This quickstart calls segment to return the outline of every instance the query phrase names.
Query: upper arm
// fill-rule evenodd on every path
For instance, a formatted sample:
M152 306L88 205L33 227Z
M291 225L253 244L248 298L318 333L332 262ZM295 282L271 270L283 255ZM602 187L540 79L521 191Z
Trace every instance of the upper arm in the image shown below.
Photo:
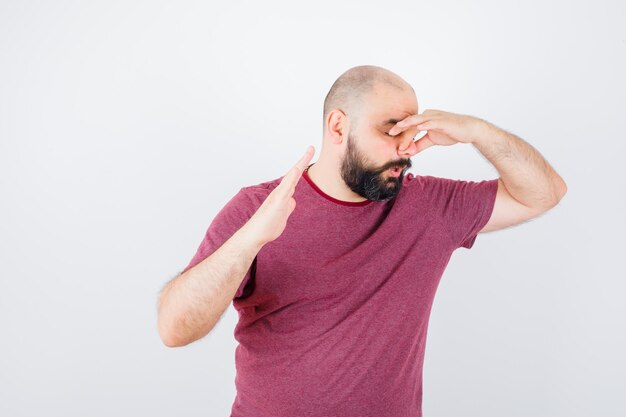
M538 216L549 209L540 209L528 207L517 200L509 193L501 178L498 178L498 187L494 206L489 220L479 233L489 232L522 223Z

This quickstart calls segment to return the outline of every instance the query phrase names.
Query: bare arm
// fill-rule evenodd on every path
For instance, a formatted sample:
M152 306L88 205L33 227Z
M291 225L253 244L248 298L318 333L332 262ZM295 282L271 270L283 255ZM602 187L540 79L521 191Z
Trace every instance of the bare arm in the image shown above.
M513 198L523 205L533 210L541 212L546 211L554 207L566 193L567 185L563 179L534 147L519 137L486 121L482 120L478 132L472 143L495 167L500 175L500 183L507 191L504 195Z
M242 282L256 255L265 244L274 240L282 234L288 218L295 208L296 202L293 196L296 184L314 153L314 148L309 146L303 157L288 172L247 222L207 258L166 284L159 299L158 314L158 330L163 343L170 347L184 346L203 337L211 331L232 300Z
M232 300L252 262L263 245L246 227L247 223L236 232L212 254L196 265L172 280L164 288L159 299L158 326L160 336L164 344L170 347L178 347L186 345L207 335L214 327Z
M481 154L494 165L500 175L495 203L490 219L480 232L486 232L499 229L523 222L553 208L567 192L567 186L565 182L536 149L519 137L482 119L467 115L456 114L439 110L427 109L422 114L410 115L393 126L387 133L402 139L402 146L408 140L406 148L411 153L420 152L434 145L451 145L457 143L472 143ZM417 141L412 141L409 136L400 136L401 133L414 126L429 132Z

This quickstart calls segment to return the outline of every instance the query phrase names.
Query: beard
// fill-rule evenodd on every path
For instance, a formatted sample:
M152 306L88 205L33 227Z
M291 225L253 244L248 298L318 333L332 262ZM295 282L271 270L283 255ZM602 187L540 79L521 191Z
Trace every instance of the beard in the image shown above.
M367 159L358 148L351 132L348 136L346 153L341 164L341 174L342 178L348 187L354 192L369 200L380 201L387 201L395 197L401 189L405 171L412 166L410 159L392 161L379 168L372 168L368 166ZM388 175L386 171L391 168L397 166L403 168L399 176L395 177Z

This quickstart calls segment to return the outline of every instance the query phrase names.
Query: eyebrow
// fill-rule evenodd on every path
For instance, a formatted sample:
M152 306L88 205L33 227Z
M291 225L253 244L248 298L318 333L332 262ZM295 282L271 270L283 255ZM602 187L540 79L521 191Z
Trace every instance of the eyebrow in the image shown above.
M384 126L391 124L395 124L399 122L400 120L395 119L391 118L382 123L383 127Z

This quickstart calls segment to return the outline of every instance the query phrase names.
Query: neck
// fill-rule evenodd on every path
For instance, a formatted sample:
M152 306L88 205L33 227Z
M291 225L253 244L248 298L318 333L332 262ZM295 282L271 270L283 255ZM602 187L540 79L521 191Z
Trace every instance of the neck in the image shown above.
M346 185L341 176L338 164L329 164L321 158L307 168L307 173L312 182L321 190L328 195L338 200L349 202L362 202L368 200L357 193L355 193Z

